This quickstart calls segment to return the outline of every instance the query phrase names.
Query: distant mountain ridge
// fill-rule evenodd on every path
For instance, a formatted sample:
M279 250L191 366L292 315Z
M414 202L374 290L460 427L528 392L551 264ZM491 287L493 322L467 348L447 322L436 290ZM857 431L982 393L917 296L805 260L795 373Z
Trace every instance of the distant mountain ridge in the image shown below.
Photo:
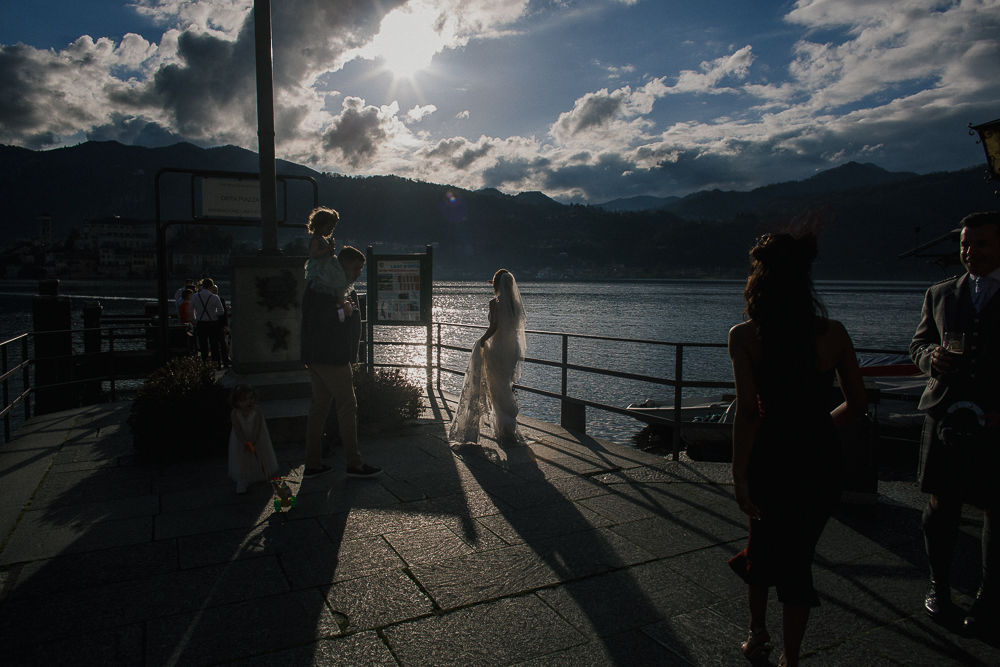
M827 205L836 215L822 239L814 275L821 277L922 279L940 276L939 269L924 267L919 260L895 261L897 255L914 245L914 227L921 227L923 241L945 233L970 211L997 209L994 187L983 182L984 167L922 175L887 171L872 164L848 163L805 179L770 185L747 192L701 191L682 198L630 197L594 206L564 205L537 191L508 195L490 187L477 191L390 176L356 177L320 173L301 165L279 161L278 174L308 176L317 182L319 203L336 207L343 217L336 238L359 246L419 247L435 244L435 264L445 277L477 276L503 266L515 271L587 278L745 277L748 250L755 237L806 209ZM71 226L109 216L153 220L155 173L165 167L257 173L257 154L234 146L203 149L187 143L152 149L107 142L90 142L45 152L0 145L0 248L20 237L35 237L37 215L51 215L55 237L64 238ZM191 217L190 177L164 176L162 218L185 220ZM312 204L312 185L289 181L288 221L302 223ZM260 240L255 229L231 228L239 238ZM278 230L282 244L303 232L299 230Z
M762 205L771 200L874 186L913 178L918 175L913 172L890 172L872 163L860 164L852 161L840 166L825 170L807 179L800 181L790 181L763 186L747 192L714 190L696 192L683 197L663 197L641 196L614 200L596 205L605 210L616 211L666 210L688 219L704 219L725 220Z
M635 197L621 198L594 205L606 211L641 211L658 210L666 208L668 205L680 200L681 198L676 196L666 197L644 196L633 196Z

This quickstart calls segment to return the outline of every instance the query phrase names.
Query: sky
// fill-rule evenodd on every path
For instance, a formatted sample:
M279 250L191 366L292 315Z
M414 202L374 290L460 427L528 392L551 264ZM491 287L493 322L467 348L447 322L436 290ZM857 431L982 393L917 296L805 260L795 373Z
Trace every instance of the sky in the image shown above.
M924 173L959 169L985 163L984 153L966 127L1000 117L1000 0L398 0L271 0L277 156L321 171L355 175L387 174L474 189L493 187L505 192L540 191L563 202L599 203L631 195L680 196L703 189L745 190L780 181L799 180L850 161L871 162L888 170ZM231 144L257 150L256 95L252 0L0 0L0 143L42 150L102 139L154 148L184 141L205 147Z

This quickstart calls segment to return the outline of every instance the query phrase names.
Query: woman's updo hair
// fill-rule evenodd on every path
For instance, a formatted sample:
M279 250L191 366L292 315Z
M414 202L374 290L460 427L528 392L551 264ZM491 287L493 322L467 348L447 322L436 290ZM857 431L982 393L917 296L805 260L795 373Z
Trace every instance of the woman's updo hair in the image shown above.
M504 274L513 275L506 269L501 268L496 272L494 276L489 282L493 287L495 291L499 291Z
M746 301L745 317L752 322L760 337L766 356L775 351L789 361L815 357L815 335L825 328L827 313L815 292L810 273L818 251L817 237L809 232L798 238L786 233L777 233L761 236L750 252L752 268L743 293ZM822 318L817 323L817 314Z
M811 270L812 263L817 255L819 249L815 235L809 234L798 240L789 234L766 234L758 239L750 254L756 269L758 265L765 270L808 274Z

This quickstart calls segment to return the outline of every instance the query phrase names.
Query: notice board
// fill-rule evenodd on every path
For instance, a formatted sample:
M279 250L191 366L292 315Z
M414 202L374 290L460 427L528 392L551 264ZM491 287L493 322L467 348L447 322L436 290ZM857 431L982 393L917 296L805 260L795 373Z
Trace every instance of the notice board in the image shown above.
M412 326L429 325L432 320L432 256L429 248L427 253L376 255L369 246L367 263L368 271L368 319L371 324Z

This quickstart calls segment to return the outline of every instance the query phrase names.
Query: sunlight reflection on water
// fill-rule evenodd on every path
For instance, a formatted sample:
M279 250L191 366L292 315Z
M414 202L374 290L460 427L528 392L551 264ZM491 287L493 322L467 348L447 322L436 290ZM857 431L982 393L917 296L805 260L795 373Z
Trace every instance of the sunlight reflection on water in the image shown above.
M527 313L529 330L678 342L725 343L729 328L743 319L742 281L676 281L648 283L594 283L518 282ZM918 323L925 283L888 283L832 282L816 284L831 317L843 321L858 348L906 349ZM441 343L470 349L485 328L492 287L484 281L435 282L434 321L476 326L480 328L441 327ZM674 347L580 339L569 340L569 363L671 379L674 371ZM78 317L84 300L99 298L106 314L141 312L143 303L155 297L155 281L62 281L59 292L71 297L74 317ZM670 387L571 371L568 375L568 392L574 396L622 407L648 398L667 399L673 394ZM413 347L377 346L376 362L422 366L405 372L418 383L426 383L426 328L385 326L376 329L375 341L402 341L419 344ZM9 280L0 282L0 340L31 329L31 296L37 291L37 282ZM731 380L727 350L687 348L684 354L684 377L688 380ZM642 425L633 419L588 408L588 433L625 443ZM562 387L558 368L526 363L521 384L558 393ZM520 391L519 399L524 415L559 423L559 401ZM528 333L529 358L561 361L561 337ZM468 361L468 351L441 350L442 366L464 372ZM444 389L458 394L463 376L445 372L440 379ZM713 390L691 390L688 395L720 393ZM220 284L223 295L228 296L228 284Z
M531 330L689 343L725 343L730 326L743 320L743 281L681 281L649 283L519 283ZM820 283L817 288L832 317L847 325L857 347L906 350L919 319L925 285L908 283ZM570 339L568 363L665 378L674 377L674 347L584 339ZM441 282L435 284L434 321L480 326L479 330L441 326L441 344L470 348L487 324L487 304L493 290L486 282ZM567 391L573 396L622 407L648 398L667 399L673 392L667 386L570 371ZM728 353L724 348L686 348L683 361L686 380L731 381ZM419 343L420 348L377 348L376 363L425 363L425 329L384 327L376 331L375 339ZM588 408L588 433L626 443L641 425L633 419ZM523 414L547 421L559 422L559 401L520 391L519 400ZM527 363L520 383L524 385L557 392L562 388L559 369ZM561 361L561 337L528 333L528 358ZM469 352L441 350L442 366L464 372ZM457 394L461 387L462 375L441 373L442 388ZM417 382L427 381L424 369L409 369L408 373ZM722 393L714 390L689 389L685 395Z

